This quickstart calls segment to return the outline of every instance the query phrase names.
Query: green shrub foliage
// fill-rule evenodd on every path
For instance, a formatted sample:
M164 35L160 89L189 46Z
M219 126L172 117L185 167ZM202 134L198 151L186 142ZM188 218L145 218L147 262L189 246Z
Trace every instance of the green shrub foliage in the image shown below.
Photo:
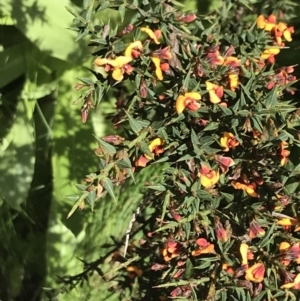
M74 12L74 26L78 32L78 38L89 37L94 59L91 79L83 78L76 86L80 94L82 121L87 122L90 111L108 97L114 97L116 102L115 111L109 117L113 125L110 135L98 139L99 147L94 151L100 162L100 170L87 176L83 185L78 183L79 197L70 214L87 204L93 209L97 201L107 192L115 200L114 186L125 185L129 176L137 181L140 170L154 164L160 172L154 179L150 175L145 187L144 199L133 220L143 237L135 240L133 235L111 258L112 270L105 275L105 281L112 281L112 291L119 295L121 300L296 300L300 286L299 193L299 159L297 155L300 145L298 132L299 118L293 97L295 90L292 85L296 82L293 66L277 66L277 54L283 53L293 38L294 28L286 23L285 18L292 8L279 1L267 1L255 7L268 8L269 14L254 14L249 1L227 1L214 13L204 16L191 12L181 12L182 4L174 0L85 1L85 10L79 14ZM110 22L95 24L94 15L118 9L121 20L116 28ZM132 232L132 225L124 225L124 234Z

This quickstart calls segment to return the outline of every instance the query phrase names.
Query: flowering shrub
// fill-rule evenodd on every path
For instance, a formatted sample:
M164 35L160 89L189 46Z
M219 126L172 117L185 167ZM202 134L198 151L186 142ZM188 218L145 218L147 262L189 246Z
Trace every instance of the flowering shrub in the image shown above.
M300 222L298 218L299 204L298 162L291 161L292 152L297 153L300 143L298 136L299 119L291 97L295 92L292 85L296 80L293 66L276 66L276 57L293 38L294 28L283 21L284 14L257 15L238 35L224 31L218 23L208 24L205 17L200 17L191 12L183 13L178 10L178 2L170 0L137 1L101 1L95 6L87 4L85 11L75 19L80 37L90 34L95 58L94 79L81 79L82 122L87 121L89 111L111 92L117 96L115 113L111 117L115 130L109 136L98 138L99 146L95 152L99 159L101 169L87 176L84 185L78 186L82 192L70 215L85 202L91 206L107 192L114 198L114 187L124 183L129 176L138 180L138 171L154 163L161 172L159 179L149 179L145 201L141 206L145 221L139 226L145 236L138 243L130 244L124 255L117 251L112 260L120 263L119 273L113 278L119 282L114 288L123 300L167 300L171 298L185 300L296 300L300 286L300 242L298 233ZM127 12L132 18L117 28L111 28L109 24L92 25L91 16L107 8L119 10L122 20Z

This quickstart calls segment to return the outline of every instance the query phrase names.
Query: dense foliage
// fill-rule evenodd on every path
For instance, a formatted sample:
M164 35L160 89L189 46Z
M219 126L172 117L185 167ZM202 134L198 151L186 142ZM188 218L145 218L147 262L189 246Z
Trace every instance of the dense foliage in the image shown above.
M0 232L2 239L0 250L0 300L220 300L297 300L299 296L299 175L299 140L298 79L299 18L300 8L297 1L260 0L188 1L159 0L105 1L39 1L27 0L20 3L10 0L0 6L0 110L2 125L0 132L0 168L2 175L0 182Z
M79 99L82 103L82 121L86 122L91 109L111 92L116 98L116 111L110 117L116 129L120 129L120 136L113 132L99 140L99 147L95 150L100 162L100 170L86 177L85 184L76 186L82 192L69 215L87 202L94 209L95 202L107 192L115 199L114 187L124 183L128 177L134 178L141 168L154 164L161 174L145 183L147 190L136 214L143 217L139 227L145 235L139 240L125 245L124 255L117 250L113 257L114 265L119 262L116 271L103 278L114 283L111 289L123 299L140 300L162 300L170 297L191 300L272 300L295 296L289 289L299 289L297 265L300 261L300 244L296 234L299 229L297 215L299 203L297 171L300 165L289 160L292 151L297 152L300 145L298 134L299 118L291 97L295 92L292 86L296 80L293 66L276 66L276 57L292 39L294 28L284 22L285 13L281 9L278 14L260 15L240 23L238 28L231 30L216 17L201 17L191 12L182 13L178 8L179 2L166 0L125 3L104 1L94 6L93 2L87 1L85 10L79 15L73 13L80 38L89 34L95 58L94 80L83 78L77 88L83 90ZM119 10L122 17L130 13L130 21L116 28L106 24L93 24L92 15L108 8ZM228 2L221 7L227 17L239 8L240 3Z

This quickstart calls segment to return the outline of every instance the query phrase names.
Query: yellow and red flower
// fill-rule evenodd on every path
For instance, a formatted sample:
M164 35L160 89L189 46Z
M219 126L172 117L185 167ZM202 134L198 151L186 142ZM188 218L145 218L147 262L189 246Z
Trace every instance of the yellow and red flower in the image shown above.
M153 155L154 156L150 156L146 154L145 154L139 157L139 158L135 163L135 165L140 167L144 167L147 165L148 161L152 160L155 155L158 155L164 152L164 146L163 148L164 142L161 138L156 138L150 142L148 146L150 151Z
M232 266L231 266L226 262L222 264L222 270L224 270L231 275L235 274L234 273L234 270Z
M276 26L276 19L277 19L275 15L271 14L267 19L262 15L259 15L256 21L257 27L266 31L272 31Z
M249 234L250 239L253 239L257 237L261 237L265 235L265 230L261 228L261 227L254 218L250 223Z
M208 91L210 100L212 104L213 103L216 104L221 102L221 98L222 98L224 93L223 88L222 86L219 86L208 81L206 81L206 90Z
M287 242L281 242L279 245L279 251L282 256L281 257L280 262L286 266L291 262L291 258L286 258L288 257L284 255L288 252L288 249L289 251L291 245Z
M229 132L224 132L223 137L220 138L220 144L224 149L222 150L226 152L230 149L235 149L235 147L239 145L239 143L233 134Z
M152 140L148 146L151 153L155 155L158 155L164 152L164 147L163 149L164 141L160 138L155 138L157 139ZM145 157L149 160L154 159L146 154L145 153Z
M179 115L181 113L187 108L192 111L195 111L199 109L200 105L199 100L201 100L201 95L197 92L188 92L183 95L179 95L176 101L176 110Z
M131 74L133 70L132 66L128 64L134 59L130 56L120 56L115 59L99 58L97 58L94 62L96 66L104 66L105 64L105 71L107 72L111 70L112 68L112 77L117 81L122 81L124 77L124 73Z
M284 67L276 74L274 76L270 82L268 83L267 88L271 90L272 89L277 85L280 86L287 86L290 82L298 80L297 79L295 75L289 74L294 72L294 70L293 66L287 66L289 67ZM292 94L294 94L295 93L293 89L289 88L287 91Z
M212 66L219 65L223 65L225 60L224 57L221 56L219 50L219 46L218 46L210 49L207 53L206 57L208 61Z
M194 256L198 256L202 254L207 254L216 252L214 250L214 244L209 243L206 239L202 238L200 238L196 240L196 242L199 248L198 248L190 253L192 254L190 255Z
M288 161L288 156L290 155L290 151L286 149L289 145L289 143L285 141L284 141L280 143L279 148L280 160L280 164L281 166L285 165Z
M215 222L215 229L216 235L219 241L222 242L226 242L228 240L228 236L226 231L219 219L216 219Z
M227 56L226 58L225 56L224 63L222 63L226 66L233 67L231 68L236 67L240 66L240 62L241 60L236 57L232 56Z
M149 160L144 156L142 156L144 155L140 156L138 160L135 162L135 166L140 167L145 167L147 164Z
M136 266L134 265L130 265L132 266L128 266L126 269L129 274L129 277L132 278L137 277L135 276L140 277L143 275L143 271Z
M162 250L162 254L165 261L170 261L174 258L180 255L181 251L180 251L182 246L178 243L173 241L168 241L166 244L165 248Z
M143 45L141 41L136 41L132 43L126 48L124 55L127 57L138 58L140 56L141 52L143 49Z
M293 218L289 218L285 217L287 218L283 218L277 221L276 224L281 226L291 228L291 226L299 225L298 224L298 220Z
M269 48L265 50L264 50L260 57L261 60L268 60L272 65L275 61L275 55L279 54L280 50L279 48Z
M240 81L239 83L239 78L237 73L233 72L231 72L231 74L230 72L228 76L229 82L229 84L230 90L234 91L238 88Z
M281 262L285 265L287 266L290 262L290 261L294 261L298 264L300 264L300 243L295 243L295 244L291 246L288 242L283 242L279 244L279 249L281 256Z
M170 50L170 46L168 46L162 49L158 50L157 50L152 53L155 57L160 57L158 58L168 60L172 59L172 54Z
M240 190L244 190L249 196L253 197L257 197L259 196L257 192L255 191L256 189L256 183L254 182L250 182L245 174L243 174L241 178L237 181L237 180L232 181L231 184L235 189Z
M154 31L147 27L144 27L140 28L141 31L147 33L151 40L153 40L155 44L160 44L159 40L161 36L161 31L159 29Z
M214 170L210 169L207 165L203 164L202 164L199 172L198 175L200 178L201 184L206 188L212 187L219 181L220 175L218 170Z
M235 163L233 159L229 157L225 157L220 155L215 155L215 159L221 169L222 173L226 174L228 171L229 167L230 167L236 164Z
M265 269L265 267L263 263L257 263L252 266L246 269L246 274L245 278L246 280L258 283L263 281L264 277Z
M280 46L285 46L285 43L283 43L282 38L283 36L286 41L291 42L292 40L292 35L294 32L294 27L288 27L286 23L280 22L274 29L274 33L276 40L277 44Z
M194 21L197 17L195 14L191 13L189 14L184 14L178 17L177 19L178 21L182 21L186 23L190 23Z
M293 281L294 282L290 282L285 284L280 287L282 289L287 289L291 288L299 290L300 288L300 272L297 276L294 275L292 276L295 276L295 277Z

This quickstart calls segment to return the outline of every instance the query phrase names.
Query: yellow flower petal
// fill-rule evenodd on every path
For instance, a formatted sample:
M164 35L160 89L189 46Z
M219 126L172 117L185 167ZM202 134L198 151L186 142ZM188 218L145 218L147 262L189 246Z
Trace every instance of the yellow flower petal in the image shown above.
M155 71L156 75L159 80L163 80L163 76L162 71L160 65L160 59L156 57L152 57L151 59L154 64L156 69Z
M184 100L185 102L185 96L181 95L177 98L176 103L176 110L178 114L182 113L184 111L185 107Z
M157 44L161 44L160 43L157 38L153 31L149 28L147 27L144 27L140 28L141 31L147 33L152 40Z
M115 61L111 59L103 58L98 58L94 61L95 65L100 66L102 66L108 64L112 66L113 66L114 63L115 65Z
M282 219L277 221L276 224L278 225L285 226L289 226L296 225L299 223L295 220L293 220L289 218L284 218Z
M234 90L238 87L239 83L239 79L237 74L235 73L230 73L228 76L230 84L230 88L232 91L236 91Z
M163 144L163 140L160 138L155 138L157 139L152 140L149 145L149 148L151 152L153 151L155 147L160 146Z
M116 66L112 65L114 67L121 67L127 64L133 60L134 59L130 56L131 57L127 56L120 56L115 59Z
M119 68L126 64L133 60L131 59L133 58L124 56L120 56L115 59L114 60L105 58L97 58L94 63L98 66L102 66L107 64L115 68Z
M287 283L281 286L280 288L283 289L288 289L293 287L294 285L293 281L292 283Z
M240 252L242 259L242 265L247 265L248 263L247 255L249 246L245 243L241 243L240 248Z
M157 138L153 140L149 143L149 145L148 146L151 153L152 153L154 149L158 146L164 145L162 144L164 143L163 140L161 138ZM153 159L153 155L152 157L146 154L143 155L149 160Z
M279 246L279 251L281 252L285 252L290 248L290 244L287 242L281 242Z
M284 38L289 42L293 41L292 40L291 32L289 30L285 30L283 33Z
M214 186L219 180L220 177L219 172L220 171L211 171L210 173L206 174L201 174L200 172L200 178L202 186L204 186L206 188Z
M229 151L229 148L227 144L228 138L224 136L225 137L221 137L220 140L220 144L224 149L224 151Z
M261 263L257 263L255 264L246 270L246 274L245 278L246 280L258 283L263 281L264 277L265 269L264 265Z
M112 77L117 81L122 81L124 77L123 74L123 70L120 68L115 68L112 73Z
M210 102L214 104L217 104L221 102L221 100L214 91L210 91L209 94L210 98Z
M272 31L276 26L276 24L270 23L266 23L265 27L264 28L265 31Z
M201 100L201 95L197 92L189 92L179 96L178 97L176 101L176 110L178 114L182 113L188 104L189 104L193 101L197 101Z
M143 50L143 46L141 41L136 41L132 43L126 48L124 55L125 54L126 57L132 57L132 50L136 48L140 50Z
M277 26L277 30L281 31L279 32L284 32L287 28L287 24L282 22L279 22Z
M258 16L258 17L256 21L257 27L261 29L265 29L264 28L266 24L266 21L264 16L262 15Z
M201 100L201 95L197 92L187 92L189 93L185 93L185 98L190 98L194 100Z
M258 197L259 196L252 187L250 187L246 185L246 186L245 190L248 195L252 197Z

